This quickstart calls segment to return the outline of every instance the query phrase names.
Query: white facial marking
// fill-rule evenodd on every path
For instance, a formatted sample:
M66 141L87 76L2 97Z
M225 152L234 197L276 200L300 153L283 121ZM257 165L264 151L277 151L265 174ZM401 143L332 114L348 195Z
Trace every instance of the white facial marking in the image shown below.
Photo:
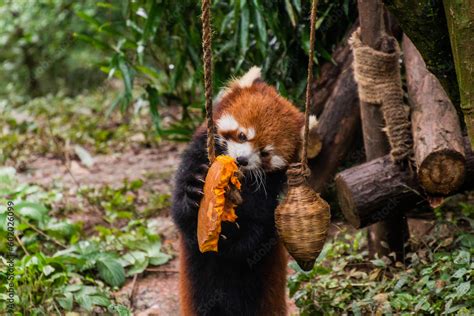
M283 168L287 166L287 164L286 160L281 157L277 155L272 155L270 162L273 169L279 169Z
M247 73L240 78L236 80L236 83L242 88L250 87L253 83L257 79L261 78L261 68L259 67L253 66Z
M238 123L232 115L228 114L224 114L222 117L217 120L217 126L220 131L233 131L238 129L239 128L239 124Z
M274 148L274 146L272 145L268 145L263 149L268 152L272 152Z
M256 168L260 166L261 162L259 155L255 153L251 144L247 142L245 143L239 143L232 141L227 141L227 154L232 157L236 159L239 157L244 157L248 159L248 165L244 168L248 169L252 169Z
M254 128L251 127L247 129L247 131L246 135L248 140L251 140L255 138L256 134L256 132Z

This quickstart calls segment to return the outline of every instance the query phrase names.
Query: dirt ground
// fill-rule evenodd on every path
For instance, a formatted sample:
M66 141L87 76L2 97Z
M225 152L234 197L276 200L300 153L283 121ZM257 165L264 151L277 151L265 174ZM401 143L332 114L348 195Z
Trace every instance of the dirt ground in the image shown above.
M80 186L99 186L108 185L112 186L123 182L124 179L132 180L145 177L150 180L146 181L147 190L165 193L171 193L173 183L172 179L177 167L179 154L184 150L186 144L165 143L158 148L127 152L108 155L94 156L94 166L87 168L76 160L70 161L69 166L63 161L58 159L45 157L38 157L29 162L25 171L18 174L20 181L37 184L46 188L59 185L65 189L66 198L70 203L74 203L75 193ZM174 259L162 266L149 268L143 273L132 279L128 279L125 285L115 294L117 301L131 307L135 314L140 316L151 315L178 315L179 308L178 293L178 281L179 275L178 268L179 254L177 246L178 242L177 232L169 216L169 212L161 212L158 216L152 219L160 221L158 233L163 236L164 246L174 252ZM72 213L67 216L73 220L83 222L85 231L92 230L95 225L100 224L101 219L94 210L82 209L80 213ZM292 315L296 313L296 308L293 302L288 298L288 304Z

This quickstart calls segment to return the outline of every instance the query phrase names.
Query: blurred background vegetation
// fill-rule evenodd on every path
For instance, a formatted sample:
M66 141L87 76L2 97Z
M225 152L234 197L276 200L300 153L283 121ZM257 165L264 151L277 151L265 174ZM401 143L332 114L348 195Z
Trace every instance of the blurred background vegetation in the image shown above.
M199 120L203 102L202 87L200 13L200 3L195 1L147 0L98 1L85 0L81 1L65 0L6 1L0 7L0 42L3 48L0 54L1 71L0 80L6 83L0 87L0 98L12 105L18 105L38 96L61 93L68 96L74 96L86 90L103 89L101 81L119 79L123 86L116 98L103 105L127 113L133 105L147 105L157 132L162 136L170 135L176 139L187 139L193 126ZM296 101L300 101L305 85L309 32L308 15L309 1L293 0L276 1L262 0L225 0L213 2L214 55L215 89L219 88L231 77L242 73L253 65L262 65L266 79L277 87L282 94ZM355 19L355 0L326 1L320 1L317 27L316 64L331 60L331 52ZM170 128L163 128L160 115L161 109L171 105L180 105L182 123L177 122ZM193 108L197 114L193 116Z

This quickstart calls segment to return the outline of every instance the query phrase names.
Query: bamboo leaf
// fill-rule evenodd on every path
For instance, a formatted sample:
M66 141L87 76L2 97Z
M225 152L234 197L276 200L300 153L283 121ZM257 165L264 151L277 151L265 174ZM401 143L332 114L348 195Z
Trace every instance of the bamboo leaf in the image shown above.
M150 111L152 118L153 123L158 134L161 130L160 121L161 123L161 118L159 112L158 113L159 95L157 89L149 85L146 88L147 95L150 108Z
M285 8L287 12L290 19L291 23L293 27L296 27L297 21L296 15L293 9L293 7L290 1L291 0L285 0Z
M263 44L267 46L268 41L268 37L265 22L263 17L261 13L262 10L260 4L258 0L254 0L253 2L255 6L255 20L258 30L259 37Z
M247 51L248 49L249 27L249 9L247 5L245 0L242 0L241 4L240 31L240 39L241 51L244 56Z

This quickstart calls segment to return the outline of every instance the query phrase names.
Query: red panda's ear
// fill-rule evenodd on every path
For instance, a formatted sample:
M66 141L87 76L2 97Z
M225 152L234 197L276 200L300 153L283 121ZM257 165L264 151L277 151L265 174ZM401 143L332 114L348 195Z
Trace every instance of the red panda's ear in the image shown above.
M246 88L252 86L253 83L258 80L261 80L261 68L256 66L251 67L248 72L241 77L235 79L230 82L229 87L231 90L234 86L240 88Z
M316 116L312 115L310 115L309 120L309 129L308 146L307 157L309 158L313 158L317 156L321 150L322 144L321 138L320 137L317 131L318 122ZM301 131L301 143L302 143L304 135L304 126L303 124Z
M240 89L250 87L254 82L262 80L261 73L261 67L253 66L248 72L241 77L230 80L224 88L220 91L215 100L215 103L219 103L225 96L231 92L236 89Z

